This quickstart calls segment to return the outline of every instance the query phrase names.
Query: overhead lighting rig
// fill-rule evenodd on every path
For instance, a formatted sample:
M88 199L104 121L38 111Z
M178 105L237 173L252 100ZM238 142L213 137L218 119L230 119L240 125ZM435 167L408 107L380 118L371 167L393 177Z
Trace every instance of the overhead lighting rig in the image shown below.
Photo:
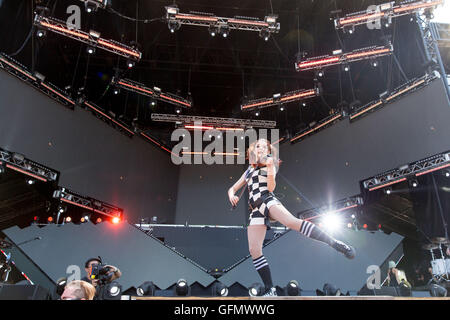
M309 58L305 60L301 60L295 63L296 71L315 70L323 71L321 69L328 67L336 65L348 65L348 63L369 59L373 59L384 56L392 54L393 50L392 44L385 46L375 46L358 49L348 53L344 53L340 50L334 51L332 55L326 55L317 57Z
M28 176L34 179L44 182L51 182L57 184L59 179L59 172L44 166L26 158L23 155L5 150L0 147L0 166L6 169L10 169L19 172Z
M279 93L275 94L270 98L266 98L258 99L247 101L241 105L241 110L246 111L251 111L256 109L260 109L272 106L277 106L283 104L307 99L317 97L321 94L319 87L318 85L315 89L305 89L289 92L282 95Z
M85 8L88 13L91 13L96 11L100 8L105 9L109 4L110 6L110 0L79 0L81 1L85 4Z
M393 18L396 18L405 15L417 13L423 10L432 9L439 5L444 3L444 0L425 0L421 1L405 1L395 6L395 2L390 2L378 5L372 12L364 11L348 14L341 18L337 17L334 21L335 27L337 29L342 29L349 32L354 30L354 26L370 23L379 19L383 20L389 24Z
M71 108L73 108L75 104L74 100L69 97L68 93L61 89L50 83L45 81L45 76L37 72L32 74L22 65L4 53L0 53L0 67L9 73L18 78L42 92L53 99Z
M396 99L412 92L427 85L435 79L440 77L440 74L438 72L434 72L430 75L427 74L421 77L413 79L395 89L390 93L387 92L380 94L380 99L371 102L354 111L354 112L350 114L350 121L357 119L364 115L368 114L368 112L373 111L384 105L388 104Z
M228 37L230 29L238 30L255 31L259 33L262 38L267 41L271 34L280 32L280 23L277 22L278 16L276 15L267 15L262 22L258 18L238 16L231 18L218 17L210 13L194 12L187 14L179 12L179 8L175 5L171 6L166 6L166 18L170 31L174 32L179 29L183 25L191 25L208 27L211 35L214 36L219 33L224 37Z
M174 94L162 92L160 88L156 87L150 88L146 87L143 85L132 80L124 79L113 78L112 83L117 87L147 96L157 100L163 101L171 104L185 108L192 108L192 101L181 97Z
M101 201L88 197L82 196L76 193L65 188L60 187L53 192L53 197L61 202L79 207L91 212L99 214L110 218L117 222L123 219L123 209L117 207Z
M276 121L243 119L227 118L204 117L200 116L174 115L168 114L158 114L152 113L151 116L152 121L167 122L173 122L179 125L188 126L192 126L196 123L201 122L203 127L208 129L215 129L221 131L231 131L235 130L240 131L243 129L252 128L267 128L271 129L276 127Z
M332 124L339 120L343 119L343 115L342 112L337 113L333 114L317 123L313 126L304 130L293 137L290 141L291 143L303 138L322 129L323 129L331 124Z
M116 41L100 38L100 33L92 30L88 33L78 29L68 28L66 22L54 18L46 17L36 14L34 20L34 25L42 29L45 29L78 41L86 44L91 47L105 50L134 61L138 61L142 58L142 53L133 47L127 46Z
M371 191L380 189L405 181L409 178L412 178L450 167L450 152L447 152L438 154L428 158L411 163L367 179L362 182L362 187Z

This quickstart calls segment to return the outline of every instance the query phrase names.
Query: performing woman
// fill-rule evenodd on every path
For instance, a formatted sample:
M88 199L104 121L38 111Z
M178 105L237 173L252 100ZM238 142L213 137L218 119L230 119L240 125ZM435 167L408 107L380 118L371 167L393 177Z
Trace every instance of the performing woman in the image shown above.
M270 269L267 261L262 252L262 248L266 232L272 222L278 221L289 229L298 231L307 237L326 243L339 252L343 253L348 259L353 259L355 255L354 248L342 242L335 239L312 223L295 217L283 206L273 193L276 185L275 178L280 163L277 150L267 139L260 139L250 145L248 151L249 167L240 178L228 191L229 200L235 208L240 198L235 195L238 190L246 184L249 192L249 207L250 213L248 231L248 238L249 250L255 268L259 274L265 286L265 292L262 296L276 296L276 290L273 284Z

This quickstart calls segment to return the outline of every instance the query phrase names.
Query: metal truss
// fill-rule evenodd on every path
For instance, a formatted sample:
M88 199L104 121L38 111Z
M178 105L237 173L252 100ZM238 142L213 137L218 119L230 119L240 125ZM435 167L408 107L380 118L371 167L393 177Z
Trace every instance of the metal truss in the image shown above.
M217 32L222 32L226 29L230 29L262 32L266 31L267 35L273 33L278 33L280 29L280 23L276 22L278 17L275 15L266 16L263 22L256 18L250 17L239 17L237 16L233 18L218 17L208 13L202 13L198 12L189 14L179 13L178 7L174 6L168 6L166 9L166 19L169 24L173 23L175 28L179 28L182 24L187 25L202 26L212 28L216 28Z
M162 101L178 106L185 108L192 108L192 101L183 98L174 94L163 92L159 88L155 87L152 89L145 86L137 82L131 80L125 79L121 79L113 78L112 83L117 86L133 92L137 93Z
M323 119L311 128L308 128L299 133L293 137L290 141L291 143L293 142L300 141L299 139L303 138L317 131L325 128L339 120L343 119L343 113L339 112L329 116Z
M354 111L350 116L350 122L358 118L385 105L394 101L400 97L413 92L417 90L426 86L434 80L440 77L438 73L434 72L433 74L429 75L427 74L421 77L413 79L402 85L393 90L390 94L386 93L380 95L380 99L370 102Z
M69 204L103 215L113 218L118 217L116 218L122 219L123 215L123 209L95 199L88 197L82 196L72 191L62 187L61 187L53 192L53 198L60 200L62 202Z
M334 214L339 213L359 207L364 204L362 196L354 196L346 199L339 200L327 206L324 206L319 208L315 208L304 211L297 214L298 217L304 220L309 220L307 221L313 220L325 215L330 214Z
M322 69L326 67L345 64L363 60L371 59L375 59L384 56L393 54L393 48L392 44L385 46L374 46L358 49L348 53L343 53L339 50L337 54L320 56L318 57L309 58L305 60L298 61L295 65L296 71L302 71L316 69Z
M139 61L142 57L142 53L136 49L113 40L108 40L100 38L100 34L98 32L92 31L88 33L81 30L77 30L72 26L68 26L66 22L53 18L46 17L36 14L34 20L34 24L40 28L45 29L84 43L90 46L102 49L135 61Z
M408 178L420 176L435 171L450 167L450 152L444 152L446 153L439 154L401 167L397 169L394 169L384 173L363 181L362 184L364 188L371 191L386 187L407 180Z
M319 96L321 92L320 93L319 87L312 89L306 89L298 90L286 93L282 95L280 94L275 94L270 98L265 98L247 101L241 105L241 110L249 111L252 110L265 108L267 107L280 105L296 101L300 101Z
M21 64L10 57L3 53L0 53L0 67L9 73L30 85L42 92L53 99L66 106L73 108L75 103L69 96L65 91L48 82L43 81L45 78L41 75L37 73L33 75Z
M108 0L79 0L82 1L86 5L90 4L96 7L96 9L100 8L104 9L110 4L107 2L111 2Z
M98 106L94 103L89 101L83 101L84 105L88 108L99 118L103 120L113 126L120 131L124 133L129 136L132 136L136 133L126 126L128 125L123 124L116 120L111 116L107 114Z
M22 155L17 153L10 152L6 150L0 148L0 165L5 167L19 172L42 181L46 182L50 181L51 182L57 183L59 179L59 172L44 166L26 158Z
M406 15L417 13L423 10L428 10L437 6L443 4L444 0L425 0L421 1L404 1L396 6L394 1L381 4L376 6L374 10L369 10L348 14L341 18L337 17L334 21L335 27L337 29L343 29L350 28L347 30L353 30L355 26L371 23L381 19L386 21L390 24L393 18L395 18Z
M157 114L153 113L151 116L152 121L169 122L173 122L179 124L193 124L197 122L201 122L203 126L205 124L222 126L227 127L254 128L252 127L267 128L276 128L276 121L262 120L239 119L229 118L219 118L211 117L193 116L181 115L161 114Z

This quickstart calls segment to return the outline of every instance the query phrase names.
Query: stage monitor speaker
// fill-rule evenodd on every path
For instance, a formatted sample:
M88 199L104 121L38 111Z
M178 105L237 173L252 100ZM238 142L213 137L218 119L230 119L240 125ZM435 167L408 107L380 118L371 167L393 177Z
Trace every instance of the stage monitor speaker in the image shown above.
M0 300L47 300L50 298L50 294L48 290L38 285L18 285L4 284L0 284Z
M379 289L368 289L365 285L358 293L359 296L399 296L398 289L399 288L393 287L382 287Z

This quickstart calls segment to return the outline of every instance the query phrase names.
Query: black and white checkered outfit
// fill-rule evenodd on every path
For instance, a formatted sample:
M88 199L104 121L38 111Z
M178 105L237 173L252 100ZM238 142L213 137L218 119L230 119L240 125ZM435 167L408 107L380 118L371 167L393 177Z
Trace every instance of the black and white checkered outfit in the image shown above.
M270 207L277 204L281 204L274 194L268 191L267 174L267 167L258 167L254 168L250 166L245 173L245 178L247 182L247 186L249 193L249 206L250 212L249 221L249 225L266 225L268 229L270 229L269 212Z

